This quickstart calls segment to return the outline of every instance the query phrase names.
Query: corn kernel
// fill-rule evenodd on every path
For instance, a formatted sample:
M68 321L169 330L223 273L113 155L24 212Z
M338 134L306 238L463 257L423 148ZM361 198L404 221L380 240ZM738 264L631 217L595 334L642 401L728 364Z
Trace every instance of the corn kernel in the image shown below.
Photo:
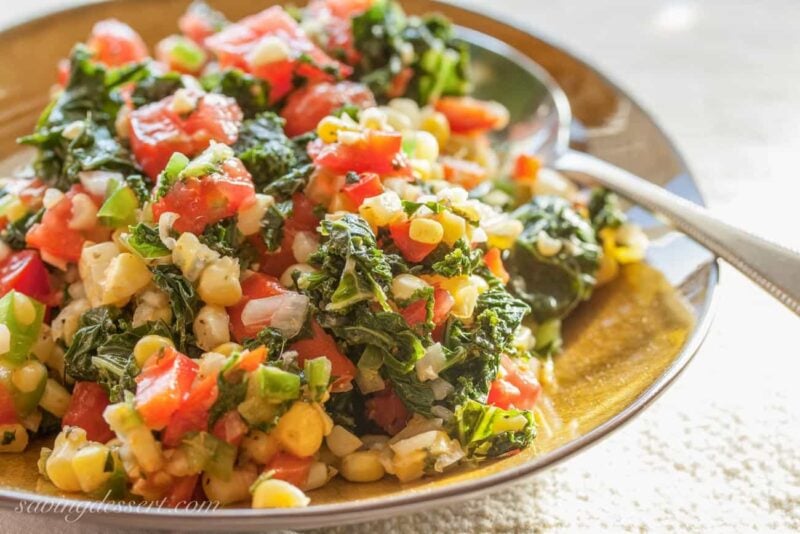
M2 208L0 211L0 215L4 216L10 222L15 222L28 214L28 210L24 203L16 196L10 197L9 195L10 200L4 200Z
M87 230L93 228L97 222L97 216L98 208L87 194L83 193L79 193L71 198L72 210L72 215L68 223L68 228L76 230Z
M258 233L261 228L261 222L270 206L275 202L272 196L261 194L256 194L256 199L252 204L239 211L237 222L237 229L245 236L249 236Z
M319 488L325 485L332 477L336 475L337 471L324 463L324 462L318 461L311 465L306 482L300 487L304 491L308 491Z
M193 328L197 341L198 346L204 350L210 350L219 345L230 341L229 322L229 318L226 310L222 307L214 305L205 305L198 313L193 324Z
M362 440L341 426L335 425L330 433L326 438L326 443L330 451L337 457L345 457L359 449L363 444Z
M359 121L360 125L367 129L376 130L388 130L388 124L386 114L379 108L374 107L372 108L364 109L360 114Z
M341 473L344 478L352 482L373 482L381 479L385 474L385 470L379 459L379 454L375 451L359 451L350 454L344 457L341 464Z
M120 250L114 242L106 242L95 245L85 246L82 250L78 266L80 277L84 285L84 290L92 307L98 307L102 305L103 295L103 281L105 277L105 273L114 258L120 254Z
M252 504L252 508L282 508L303 507L309 504L310 500L302 491L291 484L282 480L276 479L267 479L257 482L253 489Z
M234 470L229 479L225 480L221 478L210 475L207 473L203 475L202 483L204 492L210 501L226 505L244 501L251 497L249 489L257 477L257 471L251 466Z
M89 443L78 450L72 458L72 465L82 491L88 493L97 489L110 478L111 472L106 471L105 467L108 461L110 452L109 448L104 445L96 443Z
M449 123L446 117L441 112L433 112L425 117L422 121L420 126L422 130L429 132L436 138L440 147L446 146L451 136L451 132Z
M17 322L24 326L32 325L36 318L36 309L31 299L22 293L17 292L14 294L13 305L14 315Z
M339 131L345 129L345 125L339 118L332 116L327 116L321 120L317 127L317 134L322 141L327 144L335 143L338 139L338 135Z
M200 242L196 235L185 231L177 240L172 253L173 263L178 267L186 278L192 282L197 281L206 265L219 258L219 254Z
M488 246L506 250L511 248L523 230L523 226L520 221L513 219L501 219L484 228L488 237Z
M442 240L449 246L453 246L455 242L464 237L466 233L466 221L461 217L449 211L445 210L440 213L436 216L436 220L440 223L443 229L443 236Z
M152 274L143 261L136 255L125 252L113 258L106 271L102 285L103 291L101 303L105 305L125 302L136 293L146 287L152 279Z
M442 225L437 221L430 219L412 219L409 229L409 237L413 240L423 244L436 245L441 242L444 236L444 231Z
M71 395L66 389L53 379L47 379L43 394L39 401L39 406L50 413L60 418L64 416L68 408L71 399Z
M202 300L209 304L224 306L232 306L239 302L242 296L242 291L239 279L240 271L238 260L228 257L223 257L213 262L203 270L199 280L198 292Z
M550 257L554 256L560 252L563 246L563 242L559 239L552 237L544 231L542 231L537 235L536 244L537 251L544 257Z
M224 356L230 356L236 352L241 352L244 348L237 343L232 342L228 342L220 345L214 348L212 352L214 353L221 354Z
M428 455L426 451L422 450L418 450L402 456L396 455L393 460L392 466L395 476L402 482L407 482L421 478L424 474L425 464Z
M252 430L244 439L242 443L242 450L245 456L259 464L264 465L268 463L280 450L280 443L274 435L257 430Z
M307 457L316 453L322 444L324 432L323 423L317 410L311 405L301 401L296 401L289 410L279 420L274 432L282 447L288 452L300 457Z
M290 288L294 287L294 273L298 272L302 274L310 274L318 271L316 268L304 263L300 263L289 266L283 273L280 278L281 284L285 287ZM299 279L299 284L302 288L302 279Z
M426 160L434 163L439 157L439 145L436 137L432 134L423 130L416 132L415 138L415 145L414 154L415 158Z
M360 215L373 227L382 227L398 221L402 219L404 215L402 204L399 196L393 191L387 191L377 196L366 199L359 208Z
M39 361L31 360L23 366L15 370L11 376L11 380L16 389L22 393L30 393L36 390L46 378L47 372L45 367Z
M156 335L148 335L141 338L134 347L133 352L134 358L139 368L143 368L148 359L166 347L174 347L173 341L165 337Z

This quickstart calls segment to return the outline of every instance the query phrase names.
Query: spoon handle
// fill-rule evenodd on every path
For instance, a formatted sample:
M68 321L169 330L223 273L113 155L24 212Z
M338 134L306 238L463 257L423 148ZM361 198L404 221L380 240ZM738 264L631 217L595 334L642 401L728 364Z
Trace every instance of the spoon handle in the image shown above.
M579 151L569 150L557 159L554 166L557 170L581 173L591 178L575 177L580 181L601 185L656 213L666 216L677 228L728 262L763 288L794 312L800 316L800 253L791 250L734 227L716 218L707 210L685 199L671 193L633 174L595 157Z

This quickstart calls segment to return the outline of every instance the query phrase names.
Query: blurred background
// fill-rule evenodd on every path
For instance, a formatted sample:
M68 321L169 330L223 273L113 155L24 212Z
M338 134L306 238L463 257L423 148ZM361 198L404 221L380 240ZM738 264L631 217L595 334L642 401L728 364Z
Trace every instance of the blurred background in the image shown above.
M800 352L797 318L729 267L723 265L716 317L706 343L682 377L649 410L595 447L521 485L470 503L351 528L341 528L341 532L503 532L624 530L647 531L797 531L800 527ZM589 61L625 89L655 117L684 154L712 211L740 226L800 249L800 90L800 3L795 0L650 0L610 0L538 2L527 0L483 0L457 3L505 15ZM4 27L38 14L82 2L60 0L27 0L0 11L0 24ZM26 533L54 526L41 520L0 512L1 531ZM58 525L62 532L93 532L89 524ZM213 2L224 11L224 1Z

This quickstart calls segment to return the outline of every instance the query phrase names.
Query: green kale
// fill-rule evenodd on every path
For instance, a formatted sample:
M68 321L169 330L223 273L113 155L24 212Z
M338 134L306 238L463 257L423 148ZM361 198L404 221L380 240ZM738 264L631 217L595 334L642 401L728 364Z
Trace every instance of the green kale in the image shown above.
M598 233L605 228L616 228L625 223L627 218L621 207L619 198L615 193L603 188L596 188L592 190L588 206L589 214L589 218L593 226Z
M177 72L158 73L152 68L152 64L148 63L146 66L146 74L135 84L131 97L131 101L134 107L138 108L151 103L159 101L173 94L179 89L186 87L181 74Z
M247 391L247 380L243 377L237 377L233 380L229 380L223 371L218 375L218 395L216 400L209 410L209 429L213 426L218 419L226 413L237 408L245 399Z
M221 255L225 256L238 257L239 246L243 240L243 236L237 229L237 217L231 217L207 226L204 231L199 237L200 242L204 244Z
M554 318L564 317L580 302L589 298L593 289L601 255L601 249L597 241L595 231L589 222L576 212L566 200L556 197L535 197L533 200L514 211L512 216L523 223L524 229L512 248L506 265L511 277L509 287L516 296L531 306L533 317L539 322ZM544 234L550 238L560 240L562 244L561 248L556 254L545 256L539 250L537 243Z
M483 405L473 400L469 400L455 410L453 425L458 438L468 457L474 459L496 458L527 447L532 442L536 435L536 427L531 412L522 410L505 410L492 406Z
M378 0L365 13L353 18L353 32L355 45L360 54L360 60L356 66L356 76L371 88L378 98L385 100L392 97L396 91L396 80L409 68L412 75L406 94L421 104L426 104L442 96L466 94L470 90L469 73L469 53L465 44L454 39L451 24L441 16L407 17L398 2L391 0Z
M265 112L245 121L240 129L237 141L233 146L235 153L251 174L256 188L260 190L289 173L297 167L309 163L302 149L284 134L283 129L285 121L276 114L269 112Z
M38 175L49 185L65 190L78 181L78 173L82 171L98 170L117 171L124 175L135 174L138 170L128 150L115 139L114 121L122 103L118 88L144 77L146 70L143 64L135 64L115 69L109 69L93 61L91 52L83 46L78 46L72 51L70 77L67 86L45 110L39 120L34 133L19 139L20 143L37 147L39 151L34 167ZM63 135L65 128L77 121L83 121L82 131L70 139Z
M246 119L250 119L270 109L269 100L270 86L268 82L253 76L239 69L231 69L206 75L200 81L206 91L223 94L236 100Z
M347 214L336 220L324 220L321 224L321 234L324 240L319 248L309 259L309 263L320 270L307 278L308 283L307 291L318 309L328 312L339 313L346 313L351 306L361 302L375 302L385 311L389 310L386 295L392 280L392 270L390 260L377 245L375 237L369 225L360 216Z
M137 254L145 260L167 257L171 255L170 251L163 243L160 238L158 229L145 223L140 223L131 227L127 239L127 245Z
M168 296L173 315L172 326L174 333L173 339L181 353L194 352L193 322L201 303L194 287L182 274L180 270L173 265L160 265L152 268L154 284Z
M0 233L0 239L10 247L15 250L22 250L27 248L26 236L31 227L35 224L40 222L45 210L42 208L35 212L30 212L21 218L8 224Z
M270 195L280 201L291 199L294 194L302 190L308 183L310 177L315 168L314 164L307 164L295 168L283 176L266 185L263 189L263 193Z
M266 327L260 331L256 337L246 340L242 344L247 349L252 350L261 346L266 346L268 353L268 360L276 360L283 352L288 340L277 330L270 327Z
M465 275L469 276L477 269L483 265L483 252L479 249L472 249L465 239L461 239L456 242L452 248L444 244L440 244L434 251L425 258L423 265L434 273L448 278Z
M261 222L261 237L268 251L276 251L280 248L283 237L283 230L285 222L293 213L293 204L291 200L287 200L270 206Z

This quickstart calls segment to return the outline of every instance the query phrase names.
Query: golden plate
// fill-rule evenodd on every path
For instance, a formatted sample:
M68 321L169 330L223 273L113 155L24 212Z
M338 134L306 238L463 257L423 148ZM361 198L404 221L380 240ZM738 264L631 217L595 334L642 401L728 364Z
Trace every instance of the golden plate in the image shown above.
M76 514L91 505L85 519L111 524L142 527L229 529L304 528L364 521L481 495L518 481L571 455L611 432L651 402L683 369L700 345L710 322L710 307L719 272L715 259L709 252L636 207L629 214L644 226L654 243L646 264L626 266L617 280L597 291L591 302L578 309L565 324L566 351L556 359L557 389L548 393L552 409L533 447L513 457L458 469L439 477L402 484L390 478L371 484L354 484L339 480L311 493L313 505L301 510L257 510L234 508L205 511L132 508L124 504L94 503L73 495L63 494L37 475L38 445L21 455L0 455L0 506L34 510L55 515ZM567 52L529 33L521 25L432 0L409 0L402 3L410 13L441 11L457 24L498 38L541 64L567 92L576 122L587 141L580 147L694 201L703 203L685 164L665 135L637 104L594 69ZM136 28L150 45L176 29L176 20L189 2L182 0L122 0L93 4L53 14L1 32L0 41L5 58L0 65L0 158L5 159L4 169L28 156L20 153L13 139L29 132L45 103L55 76L55 64L78 41L83 40L96 20L115 16ZM233 21L275 2L230 0L216 3Z

